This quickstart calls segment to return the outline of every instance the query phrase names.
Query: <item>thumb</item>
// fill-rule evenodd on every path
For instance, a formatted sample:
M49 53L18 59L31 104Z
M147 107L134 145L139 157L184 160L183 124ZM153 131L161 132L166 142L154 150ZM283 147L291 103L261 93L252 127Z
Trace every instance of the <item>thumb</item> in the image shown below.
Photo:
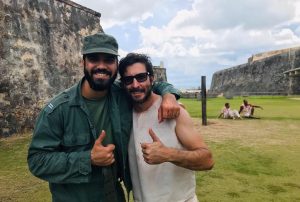
M149 130L149 134L151 137L154 143L155 142L162 142L160 140L151 128Z
M115 145L113 144L109 144L105 147L112 151L115 149Z
M158 112L158 120L160 124L163 120L163 113L162 115L163 112L162 107L159 107Z
M102 144L102 143L106 135L106 133L103 129L101 132L101 133L95 142L95 144L103 145Z

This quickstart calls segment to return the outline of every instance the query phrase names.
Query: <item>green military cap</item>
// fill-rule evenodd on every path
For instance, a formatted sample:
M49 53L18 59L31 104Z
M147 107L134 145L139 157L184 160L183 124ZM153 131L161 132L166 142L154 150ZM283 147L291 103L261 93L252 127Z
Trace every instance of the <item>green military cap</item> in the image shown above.
M116 40L113 36L103 33L97 33L93 35L86 36L83 41L83 49L82 51L83 55L93 53L105 53L114 55L118 55L118 44Z

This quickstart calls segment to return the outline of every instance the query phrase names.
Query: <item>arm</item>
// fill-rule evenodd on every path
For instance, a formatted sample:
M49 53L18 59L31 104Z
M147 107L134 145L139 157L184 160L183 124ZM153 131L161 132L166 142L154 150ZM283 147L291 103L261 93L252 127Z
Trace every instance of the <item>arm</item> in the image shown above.
M92 149L89 144L91 143L90 139L85 139L75 145L73 144L66 147L63 146L63 139L66 134L65 128L63 124L66 119L61 118L62 114L58 108L51 113L42 111L37 121L27 157L29 169L35 176L52 183L78 183L87 182L91 179L92 168L91 164L98 166L104 166L112 164L114 161L113 151L114 149L114 145L108 145L105 147L101 144L105 136L104 130L96 141Z
M170 84L165 82L154 82L153 89L154 93L161 95L163 99L162 98L162 103L159 109L158 116L159 123L163 121L163 119L177 118L180 112L180 106L176 100L180 98L180 92L176 89Z
M221 118L222 117L224 113L222 112L221 112L218 117L219 118Z
M159 123L163 121L163 119L168 119L177 118L180 112L180 106L177 101L180 97L180 91L174 88L171 84L164 82L154 82L153 87L153 92L157 94L162 96L162 103L159 109L158 116ZM113 87L114 88L125 90L119 81L115 81Z
M186 110L181 110L181 115L178 117L176 127L176 133L177 137L183 146L187 150L172 149L174 153L170 155L169 161L179 166L190 169L195 170L207 170L212 169L214 163L212 157L212 155L207 146L204 142L201 136L195 131L192 120Z
M221 118L223 116L224 119L224 114L225 110L224 106L221 110L220 114L219 114L218 118Z
M62 123L59 118L58 114L56 114L57 118L54 118L55 114L49 114L43 110L37 121L30 146L29 147L27 160L28 162L29 170L36 176L40 178L49 182L56 183L74 183L87 182L91 172L90 151L65 152L61 151L61 146L63 135L63 130Z
M180 99L180 91L177 89L173 87L173 85L166 82L154 82L153 85L153 92L159 95L163 96L167 94L172 94L175 98L176 100ZM117 81L114 82L113 88L122 89L123 89L121 82L117 80Z
M240 107L239 114L243 111L244 107L242 104Z
M263 110L264 109L260 106L256 105L250 105L255 108L259 108Z
M193 123L187 112L185 110L181 109L180 115L177 119L176 132L177 137L182 144L186 150L183 150L167 147L162 143L152 130L148 131L153 140L153 143L142 143L142 149L144 158L147 163L152 164L157 164L165 162L170 162L178 166L193 170L207 170L212 169L214 163L212 157L211 153L201 137L193 128Z
M174 88L173 85L170 84L165 82L154 82L153 87L153 92L162 96L164 96L166 94L173 94L175 96L176 100L180 99L180 92L179 90Z

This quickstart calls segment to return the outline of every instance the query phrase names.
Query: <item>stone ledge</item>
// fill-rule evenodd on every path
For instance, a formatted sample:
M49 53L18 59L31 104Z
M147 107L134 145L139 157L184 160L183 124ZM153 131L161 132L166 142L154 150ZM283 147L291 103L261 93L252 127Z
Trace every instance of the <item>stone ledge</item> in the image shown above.
M289 76L299 76L300 78L300 67L297 67L299 68L295 68L284 72L282 73L285 74Z
M63 3L64 3L73 7L77 8L86 12L94 15L100 18L101 17L101 13L100 13L88 8L74 2L69 0L55 0Z

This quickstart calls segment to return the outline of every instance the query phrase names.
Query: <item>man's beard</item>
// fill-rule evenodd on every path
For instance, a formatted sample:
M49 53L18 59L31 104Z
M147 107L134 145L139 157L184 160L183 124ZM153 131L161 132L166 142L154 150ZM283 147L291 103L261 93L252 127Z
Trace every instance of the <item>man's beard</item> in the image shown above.
M127 92L131 99L134 104L142 104L147 101L150 97L152 92L152 85L151 85L146 89L138 88L134 88L127 91ZM144 92L145 94L144 98L140 99L141 100L137 100L130 94L133 92Z
M97 69L96 67L92 68L91 73L91 74L89 73L85 67L84 68L84 73L85 77L89 84L90 88L96 91L103 91L109 89L115 80L117 76L117 73L114 73L116 74L112 76L112 72L109 71L104 69ZM102 79L93 79L93 74L97 74L95 73L101 73L106 74L110 76L110 78L106 80Z

